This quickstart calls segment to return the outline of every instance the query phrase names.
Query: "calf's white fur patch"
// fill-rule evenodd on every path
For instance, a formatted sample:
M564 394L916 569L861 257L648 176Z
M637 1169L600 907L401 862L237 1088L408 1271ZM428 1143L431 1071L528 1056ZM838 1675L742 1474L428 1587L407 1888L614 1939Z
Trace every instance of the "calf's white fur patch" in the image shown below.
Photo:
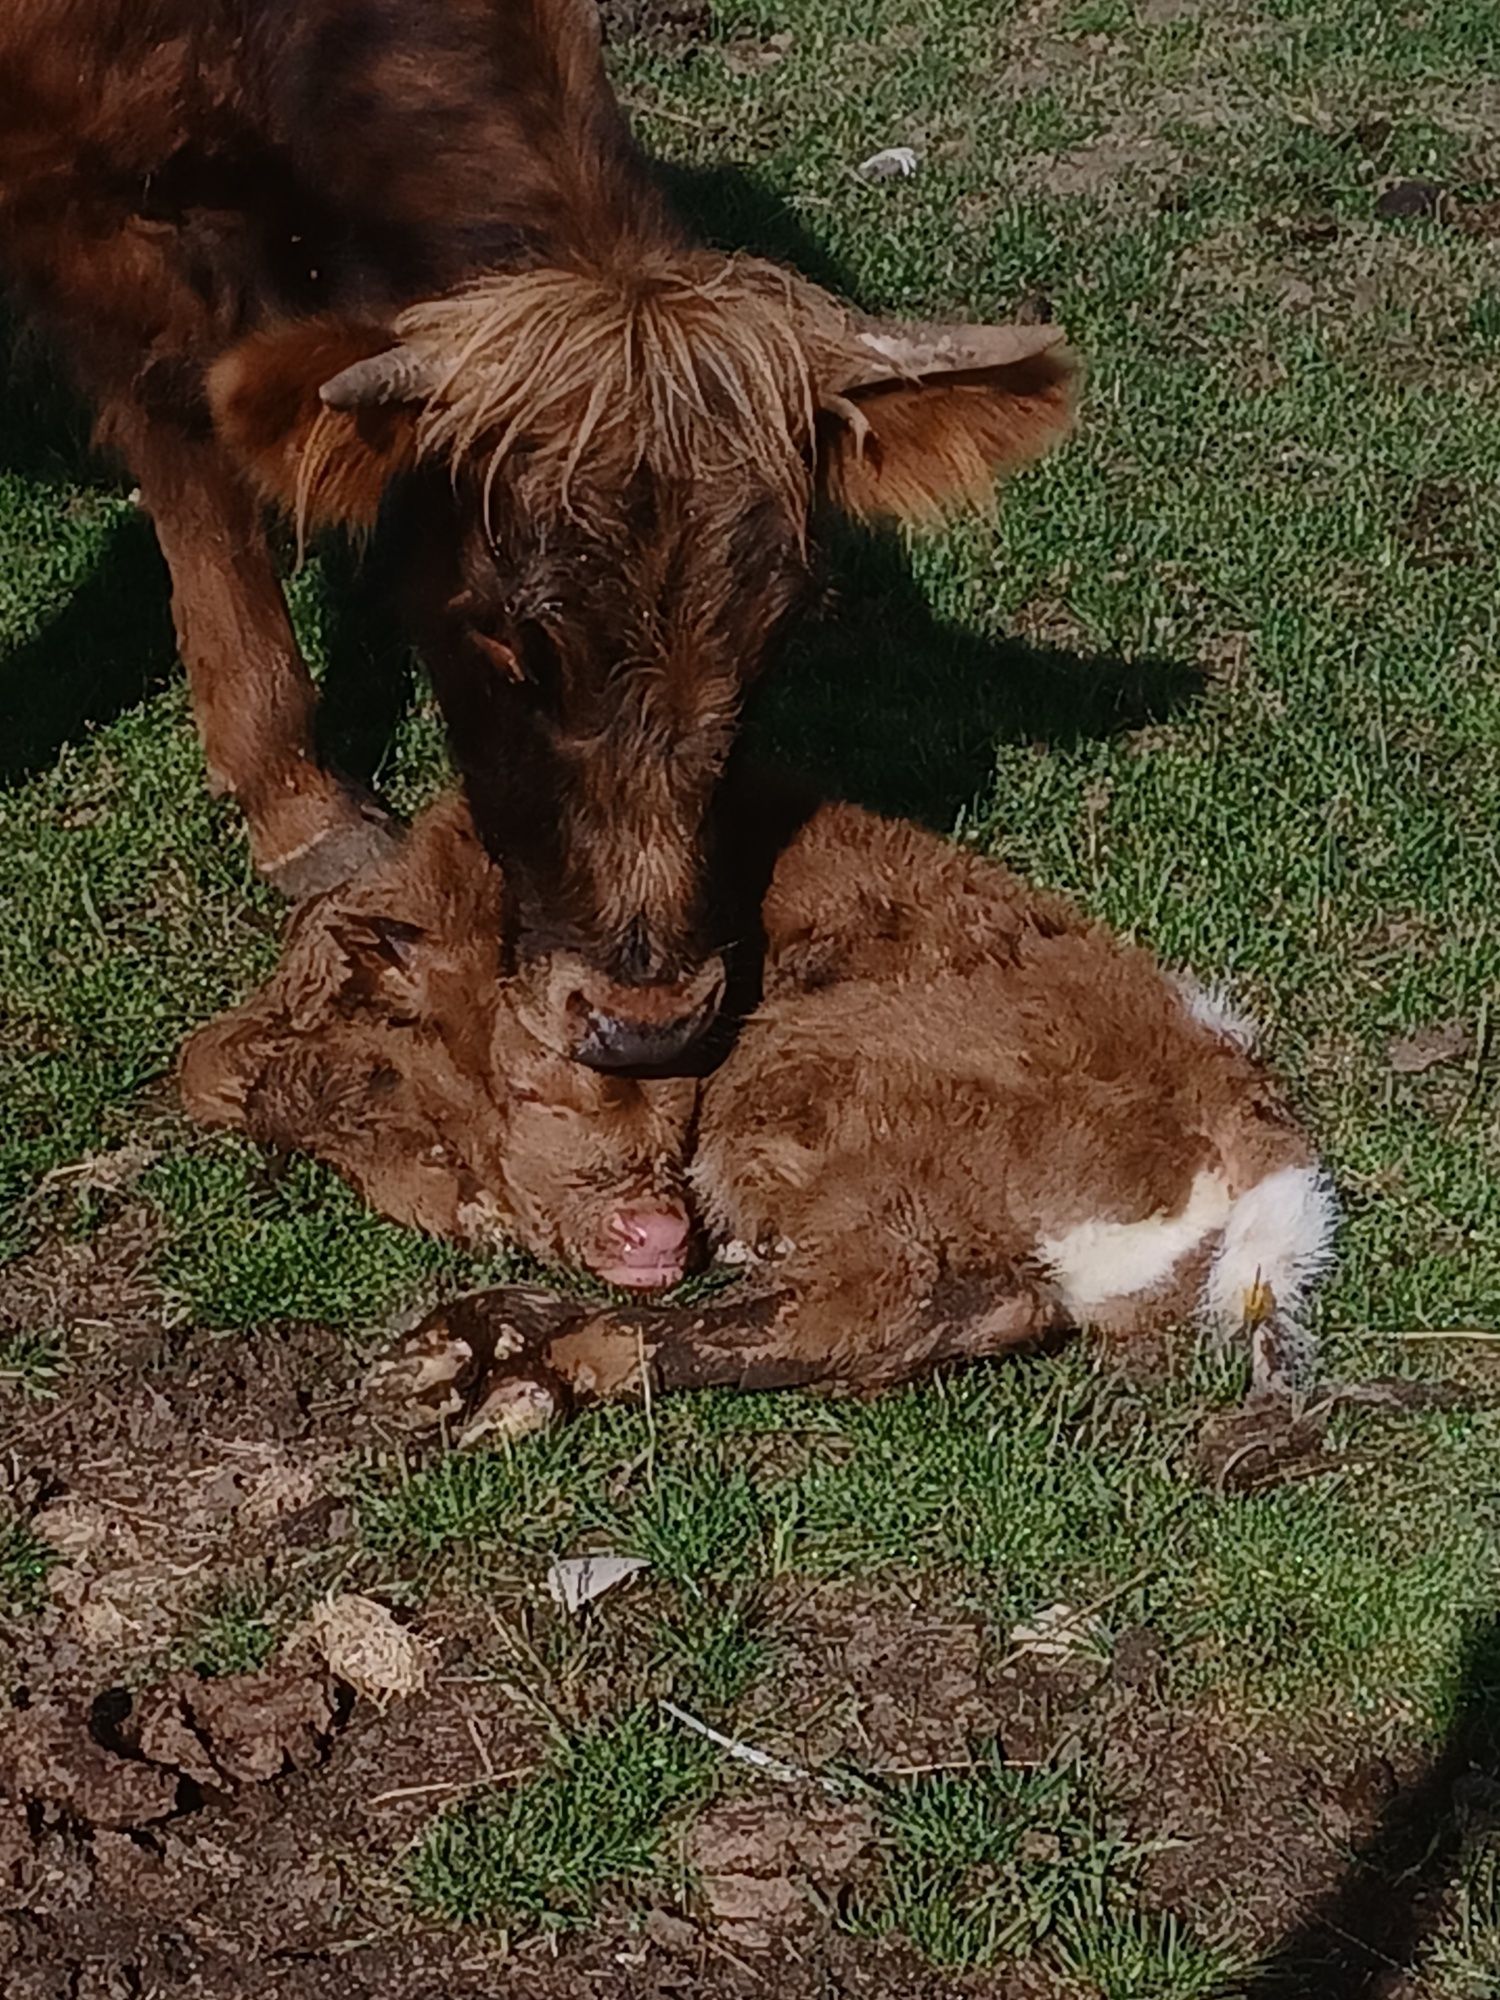
M1259 1039L1259 1027L1254 1018L1235 1004L1226 988L1221 985L1205 986L1191 973L1175 972L1171 977L1191 1017L1197 1022L1233 1046L1248 1054L1254 1051Z
M1160 1213L1131 1223L1096 1219L1076 1226L1058 1237L1042 1239L1038 1254L1052 1271L1068 1312L1082 1318L1111 1300L1147 1291L1168 1279L1182 1258L1228 1224L1233 1205L1222 1175L1203 1170L1195 1178L1185 1207L1176 1215Z

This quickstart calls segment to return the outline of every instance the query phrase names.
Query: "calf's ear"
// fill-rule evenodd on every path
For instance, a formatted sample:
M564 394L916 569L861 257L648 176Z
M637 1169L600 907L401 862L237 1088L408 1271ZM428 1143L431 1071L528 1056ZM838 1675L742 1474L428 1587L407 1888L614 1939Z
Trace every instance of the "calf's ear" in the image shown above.
M226 352L209 372L207 390L217 435L264 496L296 517L299 529L339 525L360 530L373 526L388 485L414 462L417 402L394 400L334 408L322 393L325 387L392 346L389 331L374 324L325 315L255 332Z
M1067 434L1073 419L1077 371L1060 327L1018 325L931 327L904 334L871 327L856 334L830 367L820 387L818 463L822 491L842 510L858 518L931 522L961 506L982 504L1002 476L1046 452Z
M337 1003L341 1011L367 1011L389 1020L416 1020L427 1008L425 934L419 926L386 915L347 915L330 924L328 935L343 963Z

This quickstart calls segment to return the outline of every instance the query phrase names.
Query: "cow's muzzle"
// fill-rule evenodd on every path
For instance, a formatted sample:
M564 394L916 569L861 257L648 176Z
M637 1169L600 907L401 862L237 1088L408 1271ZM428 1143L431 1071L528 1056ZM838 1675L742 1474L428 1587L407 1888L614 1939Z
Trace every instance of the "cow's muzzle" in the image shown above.
M543 979L532 986L520 1009L524 1024L545 1046L599 1071L654 1070L671 1064L691 1049L716 1016L725 991L725 967L717 955L687 976L660 981L621 982L600 973L574 954L559 954L550 961Z

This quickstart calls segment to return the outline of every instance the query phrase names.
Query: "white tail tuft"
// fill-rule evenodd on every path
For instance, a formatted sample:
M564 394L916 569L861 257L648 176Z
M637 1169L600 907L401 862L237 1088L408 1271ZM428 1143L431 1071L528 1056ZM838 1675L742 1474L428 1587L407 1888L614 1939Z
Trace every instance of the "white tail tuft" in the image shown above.
M1253 1018L1234 1003L1227 987L1220 982L1207 987L1191 973L1180 971L1172 974L1171 979L1192 1018L1197 1022L1243 1053L1252 1054L1259 1040L1259 1026Z
M1234 1200L1205 1285L1202 1303L1203 1318L1221 1339L1272 1323L1276 1333L1256 1342L1256 1357L1279 1350L1281 1366L1271 1372L1297 1377L1309 1373L1316 1358L1314 1341L1302 1326L1300 1316L1313 1287L1332 1265L1339 1206L1331 1183L1321 1166L1307 1165L1279 1169Z

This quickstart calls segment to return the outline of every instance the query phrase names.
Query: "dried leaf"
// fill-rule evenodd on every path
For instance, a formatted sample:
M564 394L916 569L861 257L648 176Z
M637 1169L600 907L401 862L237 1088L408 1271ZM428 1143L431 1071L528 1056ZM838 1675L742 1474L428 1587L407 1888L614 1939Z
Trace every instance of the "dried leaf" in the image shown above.
M871 181L883 181L913 177L919 166L919 155L910 147L898 146L883 149L859 163L855 170L861 178Z
M1410 1036L1393 1040L1388 1047L1387 1055L1390 1068L1398 1074L1420 1074L1440 1065L1465 1061L1473 1051L1473 1040L1463 1021L1452 1020L1442 1024L1420 1029Z
M1017 1624L1010 1633L1010 1644L1017 1652L1048 1658L1102 1657L1107 1651L1108 1633L1101 1620L1060 1601L1038 1611L1027 1621Z
M649 1565L645 1558L605 1554L556 1559L548 1569L547 1588L554 1601L568 1612L575 1613Z
M354 1592L329 1597L314 1608L302 1632L324 1659L332 1673L382 1709L393 1699L422 1691L434 1660L434 1648L396 1620L389 1608L371 1598Z

